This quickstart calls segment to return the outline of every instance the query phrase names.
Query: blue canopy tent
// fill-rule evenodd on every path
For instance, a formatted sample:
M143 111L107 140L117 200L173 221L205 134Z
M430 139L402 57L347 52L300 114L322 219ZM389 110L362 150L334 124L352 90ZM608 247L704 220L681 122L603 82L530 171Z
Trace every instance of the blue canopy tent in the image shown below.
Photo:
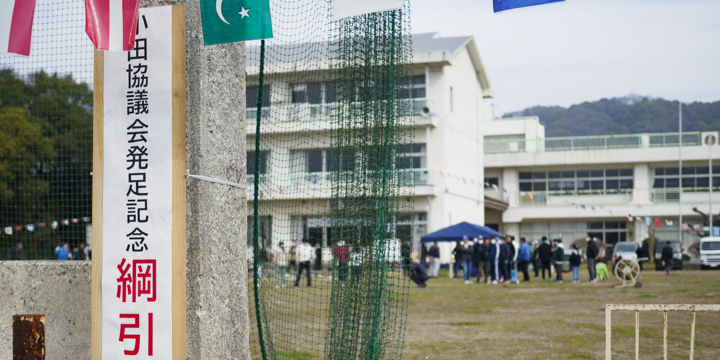
M467 236L471 240L476 237L486 238L487 237L502 237L504 235L488 227L472 224L467 222L463 222L458 224L442 229L422 237L420 242L425 243L432 242L437 239L442 242L449 242L462 240L463 236Z

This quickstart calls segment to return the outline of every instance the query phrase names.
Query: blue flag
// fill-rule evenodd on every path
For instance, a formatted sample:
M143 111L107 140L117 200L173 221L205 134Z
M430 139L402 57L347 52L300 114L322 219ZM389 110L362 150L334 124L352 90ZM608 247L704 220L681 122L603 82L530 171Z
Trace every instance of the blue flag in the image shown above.
M495 13L508 10L519 8L552 3L566 1L564 0L493 0L493 7Z

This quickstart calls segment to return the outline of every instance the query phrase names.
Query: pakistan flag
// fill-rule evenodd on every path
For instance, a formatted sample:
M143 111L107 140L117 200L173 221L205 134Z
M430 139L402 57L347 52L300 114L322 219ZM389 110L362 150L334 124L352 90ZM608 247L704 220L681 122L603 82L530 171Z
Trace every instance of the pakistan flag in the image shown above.
M204 45L211 45L225 43L269 38L273 37L269 4L269 0L200 0Z

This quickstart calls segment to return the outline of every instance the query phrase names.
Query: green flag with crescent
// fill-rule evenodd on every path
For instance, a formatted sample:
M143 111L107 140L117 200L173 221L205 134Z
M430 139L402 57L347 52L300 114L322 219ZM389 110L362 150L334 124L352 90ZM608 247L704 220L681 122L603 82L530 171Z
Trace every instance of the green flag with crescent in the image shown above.
M200 0L204 45L211 45L225 43L269 38L273 37L270 12L269 0Z

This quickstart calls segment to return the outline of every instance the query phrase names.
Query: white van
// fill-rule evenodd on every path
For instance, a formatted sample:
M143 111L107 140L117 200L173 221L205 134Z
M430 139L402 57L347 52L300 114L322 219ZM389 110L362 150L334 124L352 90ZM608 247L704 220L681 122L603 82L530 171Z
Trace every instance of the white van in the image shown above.
M701 238L700 247L700 251L701 269L714 268L720 266L720 237L716 236L709 237Z

